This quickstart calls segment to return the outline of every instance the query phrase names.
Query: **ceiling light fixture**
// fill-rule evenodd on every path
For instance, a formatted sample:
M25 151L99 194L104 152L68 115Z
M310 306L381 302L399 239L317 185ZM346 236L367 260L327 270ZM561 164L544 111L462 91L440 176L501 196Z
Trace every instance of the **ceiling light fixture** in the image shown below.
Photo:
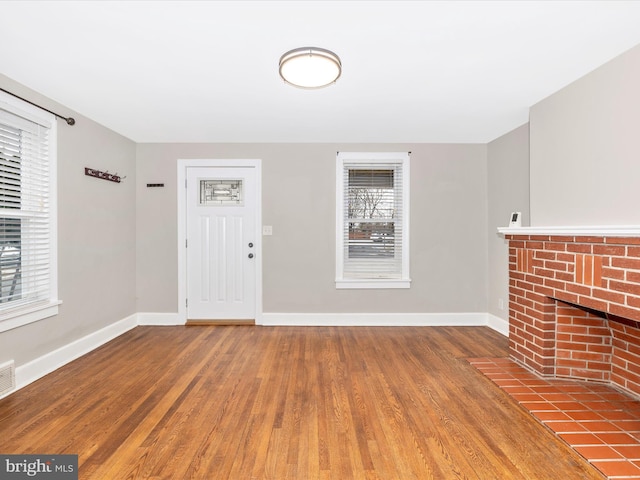
M296 87L307 89L314 89L326 87L336 82L341 74L342 68L340 58L334 53L325 49L313 47L302 47L287 52L281 56L279 63L279 73L285 82Z

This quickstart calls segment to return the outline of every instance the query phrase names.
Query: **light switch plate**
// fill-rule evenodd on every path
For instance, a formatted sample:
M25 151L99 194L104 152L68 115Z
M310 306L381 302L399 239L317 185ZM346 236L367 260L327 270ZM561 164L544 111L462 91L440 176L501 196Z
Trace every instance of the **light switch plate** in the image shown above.
M268 236L272 235L272 226L268 225L264 225L262 231L262 232L264 236Z

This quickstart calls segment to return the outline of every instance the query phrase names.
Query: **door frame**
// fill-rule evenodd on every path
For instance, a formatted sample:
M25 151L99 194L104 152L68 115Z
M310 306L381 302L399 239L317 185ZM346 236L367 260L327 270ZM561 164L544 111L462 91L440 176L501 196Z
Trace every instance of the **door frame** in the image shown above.
M187 318L187 260L186 256L187 192L186 184L187 168L192 167L205 167L254 168L256 175L256 196L255 229L256 233L255 244L256 259L255 292L255 325L262 325L262 192L261 159L177 159L177 208L178 232L177 239L178 261L178 324L186 324Z

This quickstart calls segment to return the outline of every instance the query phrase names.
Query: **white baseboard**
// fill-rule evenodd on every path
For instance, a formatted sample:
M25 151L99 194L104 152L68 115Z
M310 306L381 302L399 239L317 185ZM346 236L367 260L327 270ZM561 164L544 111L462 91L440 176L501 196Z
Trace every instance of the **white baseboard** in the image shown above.
M184 325L184 322L180 322L178 319L178 313L156 313L144 312L137 314L137 325L165 326L169 326Z
M488 326L487 313L365 313L262 313L262 325L277 326L407 326Z
M487 326L507 337L509 336L509 321L489 313L487 315L488 319L487 322Z
M128 331L137 326L137 316L134 314L104 328L72 342L62 347L21 366L15 368L16 387L15 391L50 373L68 363L80 357Z
M342 313L324 313L320 314L300 313L263 313L261 324L267 326L407 326L487 326L507 337L509 329L508 321L491 314L480 312L472 312L470 313L403 313L399 314L385 313L371 313L367 314L357 313L348 314Z

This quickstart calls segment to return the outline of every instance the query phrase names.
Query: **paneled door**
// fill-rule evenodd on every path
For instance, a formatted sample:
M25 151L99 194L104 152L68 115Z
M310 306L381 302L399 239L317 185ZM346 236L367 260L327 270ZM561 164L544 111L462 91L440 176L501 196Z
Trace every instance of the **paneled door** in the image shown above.
M186 178L187 197L186 216L187 321L220 320L254 320L256 311L256 241L257 235L255 218L257 205L256 174L254 167L187 167Z

